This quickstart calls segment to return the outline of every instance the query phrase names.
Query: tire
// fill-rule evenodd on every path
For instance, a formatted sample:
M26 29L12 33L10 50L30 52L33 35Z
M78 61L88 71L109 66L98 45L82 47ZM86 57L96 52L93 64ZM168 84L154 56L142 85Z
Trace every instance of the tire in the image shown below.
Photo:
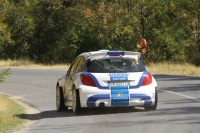
M152 106L144 106L145 110L148 110L146 111L151 110L156 110L157 106L158 99L158 95L156 89L155 90L155 104Z
M72 93L73 97L73 102L74 100L73 104L72 109L73 107L73 113L75 113L75 114L80 112L81 110L80 101L79 90L78 90L74 88Z
M64 105L64 97L63 93L62 88L60 88L57 84L56 91L56 107L58 112L60 112L64 111L68 109L69 108Z

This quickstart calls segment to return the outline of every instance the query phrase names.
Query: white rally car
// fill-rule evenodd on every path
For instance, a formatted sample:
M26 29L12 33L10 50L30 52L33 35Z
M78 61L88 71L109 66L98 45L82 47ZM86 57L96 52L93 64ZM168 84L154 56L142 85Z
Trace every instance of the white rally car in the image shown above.
M56 106L58 111L62 111L67 109L68 107L72 107L74 113L81 111L81 108L102 107L115 107L134 106L143 107L147 110L155 110L157 107L158 98L156 89L157 85L156 81L152 75L146 70L143 64L140 59L140 53L136 52L126 51L119 51L99 50L101 51L86 52L79 55L73 62L69 68L67 72L62 78L57 81L56 90Z

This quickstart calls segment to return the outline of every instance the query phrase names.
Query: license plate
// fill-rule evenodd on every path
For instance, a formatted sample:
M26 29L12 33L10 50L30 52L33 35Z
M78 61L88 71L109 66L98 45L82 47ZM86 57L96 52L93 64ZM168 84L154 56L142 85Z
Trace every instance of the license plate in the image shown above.
M110 85L113 86L124 86L122 85L129 86L130 84L130 82L128 81L110 81Z

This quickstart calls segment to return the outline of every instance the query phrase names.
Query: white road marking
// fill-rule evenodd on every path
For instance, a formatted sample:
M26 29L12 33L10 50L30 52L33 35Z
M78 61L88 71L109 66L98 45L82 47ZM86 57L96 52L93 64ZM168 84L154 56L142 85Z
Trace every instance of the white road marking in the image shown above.
M200 100L189 96L178 93L170 91L164 90L159 90L162 91L170 93L184 97L191 99L195 101L200 102Z

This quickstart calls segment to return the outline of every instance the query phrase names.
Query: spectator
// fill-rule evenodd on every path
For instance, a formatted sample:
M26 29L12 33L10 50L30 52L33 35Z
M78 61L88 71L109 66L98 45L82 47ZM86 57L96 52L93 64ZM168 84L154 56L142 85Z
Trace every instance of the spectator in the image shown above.
M145 38L144 39L142 35L140 35L139 38L138 45L137 46L138 50L141 54L141 60L143 61L144 54L146 53L147 42Z

